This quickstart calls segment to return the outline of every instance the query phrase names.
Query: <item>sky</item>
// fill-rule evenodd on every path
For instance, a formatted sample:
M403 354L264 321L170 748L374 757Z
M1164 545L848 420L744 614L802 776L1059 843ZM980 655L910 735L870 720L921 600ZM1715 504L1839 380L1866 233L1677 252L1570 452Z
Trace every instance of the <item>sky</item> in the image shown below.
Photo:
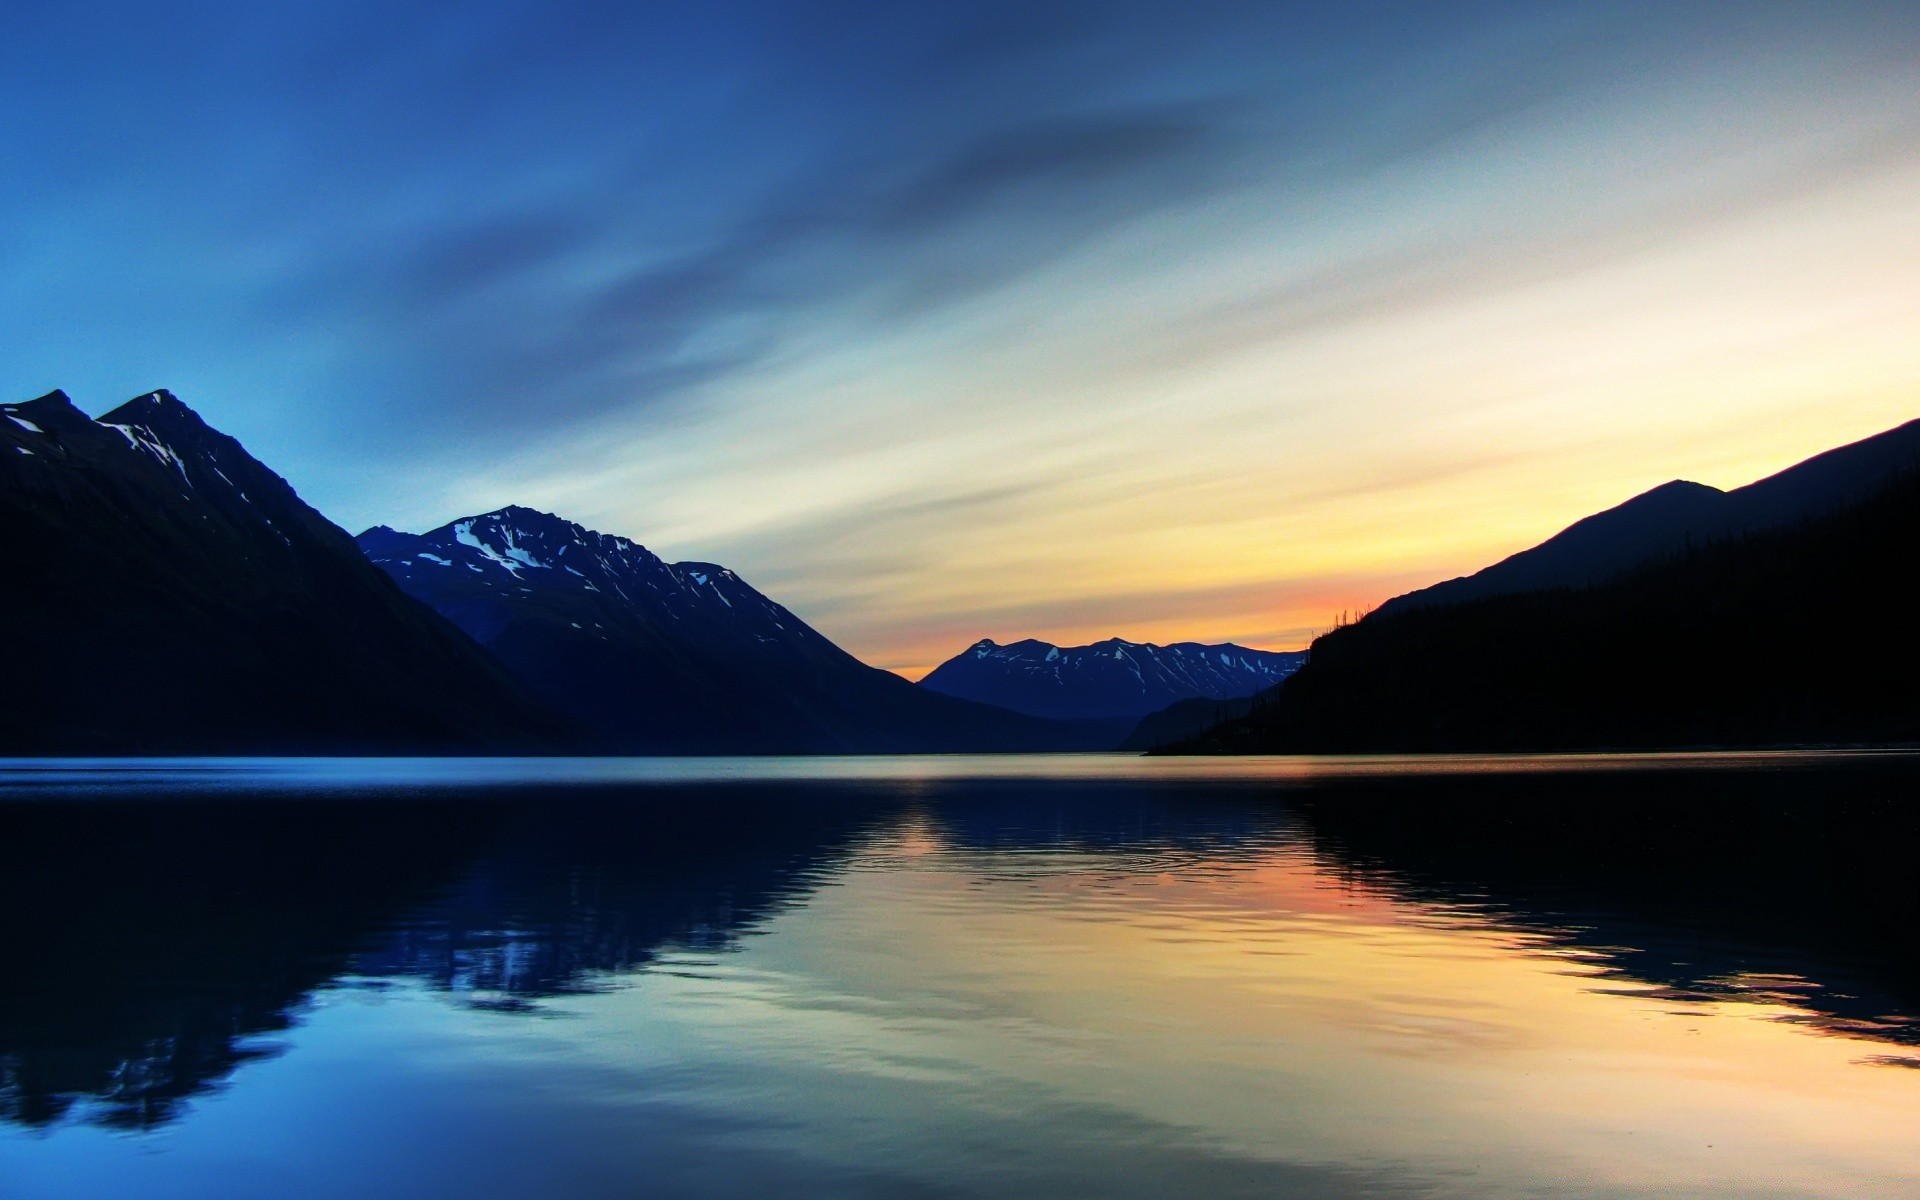
M722 562L868 661L915 677L978 638L1205 640L1285 649L1406 589L1473 570L1672 477L1731 487L1920 415L1920 4L975 2L971 3L46 3L9 0L0 14L0 396L21 400L61 386L91 413L168 386L345 527L426 528L513 502L546 509L677 558Z

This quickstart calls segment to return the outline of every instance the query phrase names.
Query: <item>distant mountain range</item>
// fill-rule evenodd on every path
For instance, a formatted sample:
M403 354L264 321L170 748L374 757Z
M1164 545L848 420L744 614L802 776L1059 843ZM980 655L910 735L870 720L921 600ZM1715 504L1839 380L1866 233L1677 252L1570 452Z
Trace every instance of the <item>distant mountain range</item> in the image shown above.
M1029 638L1004 646L985 638L944 663L923 678L920 686L935 692L1050 718L1118 718L1133 721L1185 699L1226 700L1252 695L1288 677L1305 661L1305 652L1260 651L1232 644L1177 643L1164 646L1112 638L1085 646L1061 647Z
M1480 572L1395 599L1361 621L1318 638L1302 671L1210 728L1167 748L1192 752L1510 750L1920 742L1920 625L1912 615L1911 551L1920 543L1920 421L1838 449L1732 493L1675 482L1578 523L1549 541Z
M7 707L0 717L0 753L302 753L551 750L566 744L569 733L463 633L403 593L364 558L348 535L301 501L289 485L162 390L138 398L94 421L58 391L31 402L0 406L0 523L8 566L0 575L0 627L6 630Z
M590 732L596 748L631 753L727 753L1110 749L1126 730L1109 724L1048 721L926 691L889 672L862 663L721 565L701 562L666 563L643 546L532 509L510 506L414 536L379 525L359 535L360 548L406 592L446 617L487 650L540 700Z

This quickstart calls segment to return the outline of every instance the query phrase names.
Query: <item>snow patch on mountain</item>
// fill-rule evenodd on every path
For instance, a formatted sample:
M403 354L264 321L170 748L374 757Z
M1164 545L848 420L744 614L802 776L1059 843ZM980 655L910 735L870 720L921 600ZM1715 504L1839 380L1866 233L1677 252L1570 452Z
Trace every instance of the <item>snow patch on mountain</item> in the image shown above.
M1061 647L1029 638L1006 646L985 638L928 674L921 685L944 694L1000 705L1033 715L1062 718L1141 716L1175 702L1198 697L1229 699L1251 695L1286 679L1304 660L1304 652L1259 651L1232 644L1179 643L1162 645L1112 638L1085 646Z

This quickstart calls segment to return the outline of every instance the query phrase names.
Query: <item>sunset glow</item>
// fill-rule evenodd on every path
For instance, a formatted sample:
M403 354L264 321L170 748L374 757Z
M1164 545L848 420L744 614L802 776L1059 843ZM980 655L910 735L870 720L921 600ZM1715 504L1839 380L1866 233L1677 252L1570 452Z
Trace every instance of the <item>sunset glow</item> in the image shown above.
M1920 115L1914 10L1898 6L1598 6L1394 7L1385 18L1211 5L1175 22L1158 6L971 8L966 15L805 16L783 5L672 21L573 7L549 17L497 3L450 40L422 27L364 46L346 20L237 10L212 26L130 22L103 36L92 78L49 80L45 64L100 32L81 20L12 18L0 45L9 108L62 98L0 134L8 161L42 164L4 199L14 322L0 334L0 386L17 399L63 385L92 412L164 383L255 451L342 525L423 528L510 502L541 507L677 557L724 562L866 660L916 676L976 638L1223 640L1283 649L1402 590L1484 566L1588 514L1677 476L1728 488L1920 414ZM93 154L108 132L150 152ZM140 76L155 57L171 64L157 95Z

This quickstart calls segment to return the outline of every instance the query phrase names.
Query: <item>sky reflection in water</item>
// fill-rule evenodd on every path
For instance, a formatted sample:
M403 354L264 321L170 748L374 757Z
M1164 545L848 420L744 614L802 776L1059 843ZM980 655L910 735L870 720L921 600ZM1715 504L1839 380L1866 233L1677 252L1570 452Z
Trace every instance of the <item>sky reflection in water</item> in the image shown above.
M0 1188L7 1196L796 1195L1910 1195L1920 1188L1920 1079L1911 890L1891 877L1916 775L1909 758L1803 756L1591 762L1159 764L1117 759L599 764L592 772L462 764L198 764L160 776L9 768L0 817L0 960L9 964L0 1022Z

